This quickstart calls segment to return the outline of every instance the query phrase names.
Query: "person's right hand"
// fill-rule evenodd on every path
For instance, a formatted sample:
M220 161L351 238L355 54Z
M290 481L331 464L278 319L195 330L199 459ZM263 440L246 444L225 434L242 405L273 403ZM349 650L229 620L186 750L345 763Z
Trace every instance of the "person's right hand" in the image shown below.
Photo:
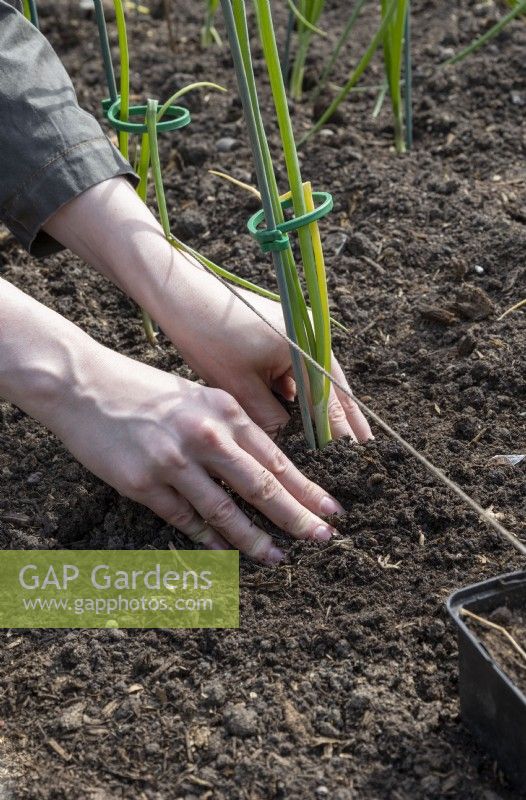
M322 489L302 475L273 442L248 416L233 397L222 390L209 388L163 372L95 344L94 351L83 358L82 369L75 369L74 389L66 393L57 409L56 419L45 420L81 463L123 495L142 503L194 541L213 549L236 548L261 563L279 563L285 556L273 543L273 539L242 512L217 478L295 539L327 541L335 531L320 516L344 511L342 507Z

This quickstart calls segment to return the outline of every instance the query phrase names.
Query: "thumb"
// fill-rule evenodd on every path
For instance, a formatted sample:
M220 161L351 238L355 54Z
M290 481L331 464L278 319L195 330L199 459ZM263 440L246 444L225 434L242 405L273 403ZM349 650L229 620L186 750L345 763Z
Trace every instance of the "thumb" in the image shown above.
M359 442L365 442L374 438L369 425L365 417L354 401L346 394L336 387L330 387L335 389L336 396L339 400L355 436ZM333 356L332 363L332 374L344 387L351 391L349 384L343 371L337 360Z
M280 376L273 382L272 387L273 391L282 396L286 401L293 402L296 396L296 383L292 373L292 369L289 369L288 371Z
M286 425L290 418L286 410L262 379L256 377L243 393L236 393L236 399L255 423L267 433L271 438L275 438L281 429Z

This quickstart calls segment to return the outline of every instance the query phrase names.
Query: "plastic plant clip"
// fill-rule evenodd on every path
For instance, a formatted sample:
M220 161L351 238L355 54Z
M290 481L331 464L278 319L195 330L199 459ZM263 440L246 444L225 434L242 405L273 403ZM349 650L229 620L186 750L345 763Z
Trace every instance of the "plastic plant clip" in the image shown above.
M106 116L108 120L116 131L134 134L141 134L149 132L145 121L139 123L121 120L119 116L120 108L120 96L107 108ZM174 105L168 107L164 113L167 118L156 122L156 128L158 132L169 131L179 129L188 125L191 121L190 112L186 108ZM138 105L130 107L128 112L130 116L140 116L144 119L147 109L147 105Z
M312 211L277 224L273 229L259 227L265 219L265 213L263 208L250 217L247 226L250 233L258 242L263 252L286 249L290 244L287 234L300 228L305 227L327 215L333 209L333 199L331 194L327 192L312 192L313 201L320 201L320 205ZM281 206L284 210L292 207L292 200L289 196L281 200Z

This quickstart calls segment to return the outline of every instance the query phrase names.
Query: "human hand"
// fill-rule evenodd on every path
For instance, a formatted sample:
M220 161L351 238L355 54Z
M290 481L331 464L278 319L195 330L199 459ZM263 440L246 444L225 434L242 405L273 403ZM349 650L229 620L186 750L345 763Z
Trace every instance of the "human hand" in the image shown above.
M319 516L342 512L342 507L321 488L303 476L229 394L169 374L109 350L86 335L79 328L0 278L0 397L14 403L54 432L86 467L125 496L142 503L193 540L209 548L235 547L262 563L278 563L284 555L273 543L273 539L239 509L220 481L296 539L328 541L335 531Z
M201 285L200 295L206 299L200 314L184 314L185 324L171 315L166 315L164 329L192 368L211 385L223 388L234 396L255 422L272 437L289 419L288 413L272 392L290 401L295 399L296 387L293 377L289 347L285 340L209 274L203 273L195 278ZM355 402L337 387L331 386L329 405L329 416L332 435L336 438L347 435L358 441L365 441L372 438L369 424ZM279 330L285 332L285 325L280 304L247 290L236 289L243 297ZM333 354L331 375L350 390L349 385L341 367ZM171 299L168 294L164 302L169 306Z
M93 187L58 210L44 227L49 233L109 277L151 314L195 371L211 385L225 390L235 397L252 419L272 436L288 421L288 414L273 392L291 401L295 393L289 348L286 342L214 278L195 263L176 251L166 240L159 225L125 179L114 178ZM371 438L370 426L351 398L332 386L329 410L331 429L334 436L348 435L361 441ZM280 305L252 293L241 291L252 304L280 330L285 329ZM342 384L349 386L338 361L333 357L332 374Z
M273 543L273 539L242 512L218 479L296 539L328 541L335 531L320 516L344 511L340 505L318 486L303 476L229 394L166 373L113 352L89 341L89 353L83 355L83 369L75 371L74 386L62 387L60 403L46 421L81 463L122 494L148 507L195 542L213 549L236 548L257 561L270 564L283 560L284 555Z

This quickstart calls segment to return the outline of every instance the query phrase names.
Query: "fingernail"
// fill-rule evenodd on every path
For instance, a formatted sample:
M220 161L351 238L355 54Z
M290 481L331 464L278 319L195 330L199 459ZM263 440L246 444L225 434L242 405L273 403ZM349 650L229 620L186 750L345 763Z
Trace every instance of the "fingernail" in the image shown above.
M321 513L328 516L332 514L341 514L345 513L345 510L341 504L333 498L329 496L325 496L321 501L320 506Z
M330 540L335 532L335 529L329 526L325 525L319 525L314 531L314 539L317 541L325 542Z
M266 563L271 564L276 564L280 563L284 561L286 557L284 553L279 549L273 546L269 550L265 559Z

